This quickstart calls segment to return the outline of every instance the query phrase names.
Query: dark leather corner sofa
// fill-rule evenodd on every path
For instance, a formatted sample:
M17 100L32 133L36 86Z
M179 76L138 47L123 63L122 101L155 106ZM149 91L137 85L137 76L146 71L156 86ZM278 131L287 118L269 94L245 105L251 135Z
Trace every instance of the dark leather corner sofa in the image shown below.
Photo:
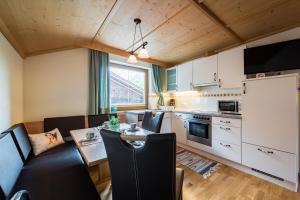
M32 150L26 130L23 124L17 124L6 131L0 134L0 200L8 200L17 192L21 190L27 190L31 200L100 200L100 198L74 142L71 141L45 152L37 156L34 156ZM68 128L72 124L76 126L74 129L79 128L84 128L84 121L79 117L73 118L45 119L45 131L54 128L61 128L63 137L69 137Z

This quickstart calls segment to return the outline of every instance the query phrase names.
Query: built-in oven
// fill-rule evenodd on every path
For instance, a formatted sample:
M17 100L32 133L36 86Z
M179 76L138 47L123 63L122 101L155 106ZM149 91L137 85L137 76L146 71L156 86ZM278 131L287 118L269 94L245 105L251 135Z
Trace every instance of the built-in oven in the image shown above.
M187 119L188 123L187 136L188 140L190 140L204 145L211 146L212 146L212 140L211 121L211 117L212 116L196 114L198 115L189 115L191 116Z

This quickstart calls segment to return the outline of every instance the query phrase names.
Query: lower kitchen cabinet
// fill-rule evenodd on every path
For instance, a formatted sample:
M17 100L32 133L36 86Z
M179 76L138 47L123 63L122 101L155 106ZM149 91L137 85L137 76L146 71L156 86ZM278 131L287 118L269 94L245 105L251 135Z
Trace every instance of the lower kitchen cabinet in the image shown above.
M243 152L242 155L242 164L261 171L278 177L296 183L298 178L296 166L297 159L295 154L288 153L272 149L259 146L246 143L242 143Z
M187 144L187 123L185 119L184 114L180 113L174 113L172 117L172 132L176 133L176 138L178 143L185 144Z
M216 155L227 159L241 164L241 119L235 119L219 117L213 117L212 120L212 153Z
M164 115L162 122L161 128L160 132L163 133L171 133L172 131L171 121L172 121L171 117L171 113L169 113L165 112Z
M213 154L238 163L241 163L241 146L230 143L225 141L217 140L213 139L212 142L212 150Z

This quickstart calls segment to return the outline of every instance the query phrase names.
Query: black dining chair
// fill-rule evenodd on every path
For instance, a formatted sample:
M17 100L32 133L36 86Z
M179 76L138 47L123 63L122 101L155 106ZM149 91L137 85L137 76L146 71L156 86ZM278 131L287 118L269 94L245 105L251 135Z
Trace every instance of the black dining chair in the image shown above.
M107 187L101 196L101 199L106 200L112 197L115 200L163 200L182 200L182 189L184 173L182 169L176 167L176 137L175 133L159 134L151 134L146 136L145 145L139 148L135 148L130 144L122 140L119 133L108 130L102 129L100 133L103 139L109 163L111 175L111 188Z
M153 115L151 111L149 112L145 112L144 117L142 123L142 128L156 133L160 133L161 125L162 125L162 121L164 116L164 112L157 112L153 118Z
M109 121L110 117L114 116L117 117L118 117L117 113L112 113L108 114L104 114L92 115L88 115L88 126L89 128L101 126L105 121Z

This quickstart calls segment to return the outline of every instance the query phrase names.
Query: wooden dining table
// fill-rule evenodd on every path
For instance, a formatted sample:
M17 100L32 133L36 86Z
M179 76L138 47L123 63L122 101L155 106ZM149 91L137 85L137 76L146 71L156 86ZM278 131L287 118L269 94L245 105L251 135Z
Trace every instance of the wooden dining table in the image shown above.
M103 179L102 176L102 169L101 164L107 160L107 156L105 148L100 132L101 126L100 128L94 127L96 128L88 128L75 130L71 130L70 133L77 146L78 149L87 166L90 167L94 166L98 166L98 182L101 183ZM117 127L113 127L107 128L110 130L122 133L121 134L121 138L126 141L145 141L147 135L153 134L153 132L137 127L138 130L133 132L128 129L130 129L130 125L126 123L122 123ZM92 143L83 144L82 141L86 140L87 133L94 133L98 139Z

